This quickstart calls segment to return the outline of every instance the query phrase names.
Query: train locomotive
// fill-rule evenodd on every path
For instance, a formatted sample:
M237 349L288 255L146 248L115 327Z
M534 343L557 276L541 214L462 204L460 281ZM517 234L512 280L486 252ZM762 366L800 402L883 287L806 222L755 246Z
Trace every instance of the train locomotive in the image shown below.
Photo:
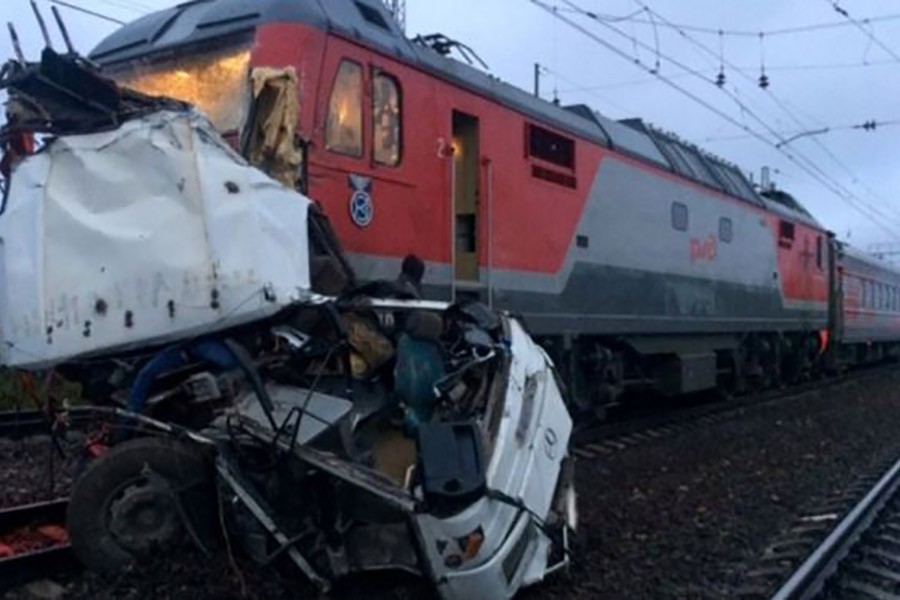
M472 298L521 316L564 373L578 407L601 414L635 387L676 395L716 388L735 390L780 385L895 353L900 335L900 271L838 242L797 200L783 191L755 187L736 166L638 119L615 121L583 105L562 106L537 98L451 56L458 43L437 34L408 39L383 5L375 0L197 0L145 16L111 34L90 55L116 81L146 93L172 96L198 105L236 145L246 138L246 126L262 108L255 87L258 73L275 68L290 71L296 96L296 185L323 207L361 280L393 279L408 252L422 257L427 264L426 295L434 299Z

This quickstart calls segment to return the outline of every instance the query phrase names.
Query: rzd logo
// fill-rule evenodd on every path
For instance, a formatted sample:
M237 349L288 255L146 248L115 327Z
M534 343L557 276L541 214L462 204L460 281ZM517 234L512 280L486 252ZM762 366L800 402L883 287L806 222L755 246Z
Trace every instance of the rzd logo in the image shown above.
M716 260L717 256L717 239L711 234L704 240L693 238L690 241L690 252L691 262L701 261L705 260L710 261Z

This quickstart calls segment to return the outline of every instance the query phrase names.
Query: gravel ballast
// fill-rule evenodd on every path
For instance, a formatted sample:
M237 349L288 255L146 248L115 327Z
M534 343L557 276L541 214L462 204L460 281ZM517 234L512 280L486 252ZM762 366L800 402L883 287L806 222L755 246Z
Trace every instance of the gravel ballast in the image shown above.
M64 497L69 495L73 477L78 470L83 454L81 450L84 443L84 436L76 432L71 432L66 440L59 440L62 454L53 446L49 435L39 435L16 440L0 438L0 501L0 509L7 508Z
M860 475L900 456L900 375L878 375L861 383L846 383L833 388L738 411L733 418L712 425L693 428L666 439L648 443L597 461L580 461L578 475L582 497L591 500L581 502L583 564L568 581L557 581L523 594L530 599L569 597L621 599L626 598L732 598L746 570L753 568L766 546L807 511L838 495Z

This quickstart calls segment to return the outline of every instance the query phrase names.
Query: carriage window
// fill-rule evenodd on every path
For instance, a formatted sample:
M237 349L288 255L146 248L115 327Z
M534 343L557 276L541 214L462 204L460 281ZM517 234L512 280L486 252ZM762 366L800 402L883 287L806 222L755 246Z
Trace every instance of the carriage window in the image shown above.
M689 223L688 208L685 204L678 202L673 202L671 209L671 216L673 228L679 231L687 231Z
M534 125L528 125L528 156L540 159L571 170L575 170L575 144L574 140L557 134L553 132Z
M358 64L345 60L341 64L336 75L331 95L326 130L326 148L331 151L358 157L362 155L362 68Z
M795 232L795 228L793 223L781 220L779 228L779 245L783 247L790 248L793 243Z
M730 218L725 217L721 217L719 221L719 238L722 242L727 243L731 243L733 236L732 222Z
M402 122L401 112L401 97L399 84L395 78L377 71L374 77L373 106L373 135L374 159L377 163L390 166L396 166L400 163L401 149Z
M817 268L821 270L823 267L823 240L821 236L817 236L816 241L816 260Z

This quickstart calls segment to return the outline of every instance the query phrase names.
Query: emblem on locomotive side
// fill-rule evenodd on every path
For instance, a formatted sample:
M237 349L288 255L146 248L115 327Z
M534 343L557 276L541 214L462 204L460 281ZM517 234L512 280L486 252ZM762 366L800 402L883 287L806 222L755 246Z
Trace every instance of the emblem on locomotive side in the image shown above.
M350 216L354 224L362 228L366 227L371 224L374 217L374 207L370 192L371 192L372 183L371 178L357 175L349 175L349 185L353 191L350 198L349 205Z
M711 234L705 239L692 238L690 241L690 258L692 263L698 261L715 261L717 258L717 242L715 237Z

